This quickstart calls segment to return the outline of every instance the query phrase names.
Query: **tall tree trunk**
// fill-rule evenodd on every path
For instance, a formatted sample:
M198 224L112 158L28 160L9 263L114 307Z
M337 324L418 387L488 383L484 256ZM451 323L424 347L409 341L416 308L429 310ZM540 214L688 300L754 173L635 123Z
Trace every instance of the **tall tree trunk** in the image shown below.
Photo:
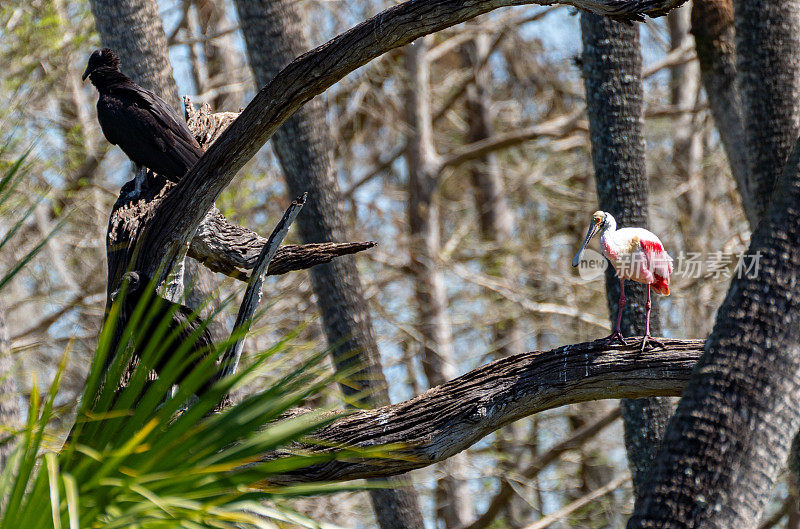
M206 67L207 77L206 81L213 87L219 89L241 81L242 73L244 66L241 56L236 48L236 44L233 33L218 36L214 36L229 29L235 25L227 15L227 10L224 2L220 0L194 0L198 15L202 35L206 40L203 45ZM215 111L235 111L241 104L242 89L230 89L216 93L211 103Z
M760 257L758 270L749 277L734 278L725 301L718 311L715 325L666 433L652 474L628 528L659 527L747 528L756 527L780 469L784 466L792 438L800 427L800 316L800 292L795 284L800 271L800 211L800 141L796 147L778 184L768 213L753 234L747 255Z
M354 259L345 257L309 270L322 315L324 327L337 369L350 372L355 365L360 369L351 383L341 387L344 393L367 406L379 406L389 403L387 385L381 368L379 351L373 333L370 315ZM317 98L307 103L272 136L272 145L281 165L292 197L308 190L309 199L297 221L304 242L342 241L349 240L341 207L342 201L340 189L333 173L330 154L331 142L325 131L327 126L321 101ZM264 85L283 67L308 48L297 6L290 0L235 0L246 43L249 58L258 86ZM407 479L392 480L400 488L375 490L370 492L377 519L383 529L423 527L423 521L415 492L407 486Z
M443 276L438 266L438 255L441 249L438 191L437 156L433 142L433 126L430 95L429 65L426 58L429 38L424 36L405 48L407 82L405 96L406 121L409 129L406 152L408 171L408 211L410 264L416 301L418 331L422 339L422 367L430 387L439 385L457 376L451 324L448 313L448 302ZM465 462L463 454L458 454L441 465L445 475L437 480L437 514L447 528L463 526L471 517L465 483L459 481L458 476Z
M620 226L648 227L648 194L644 150L642 68L638 27L587 13L581 13L581 26L583 45L582 67L585 84L595 177L600 207L613 215ZM635 496L639 498L672 408L667 399L651 398L621 401L627 452L633 479ZM627 336L642 335L645 324L646 286L627 280L626 288L627 300L622 319L622 333ZM621 284L610 266L606 275L607 299L612 319L616 317ZM661 333L657 302L651 313L651 329L654 335Z
M748 168L747 193L753 197L754 219L757 223L767 210L775 183L784 167L790 152L800 132L800 0L734 0L738 79L742 103L742 114L744 119Z
M121 59L121 70L142 86L153 91L182 113L178 92L168 54L167 40L159 13L157 0L91 0L91 6L96 22L96 29L100 35L103 46L114 49Z
M702 81L711 112L713 116L735 180L741 197L745 213L752 228L757 224L758 216L755 206L755 202L748 190L747 152L741 102L736 76L735 36L732 0L695 0L692 4L691 23Z
M782 160L797 137L800 108L797 98L800 87L800 62L797 57L800 46L800 7L797 2L734 2L730 0L696 1L693 12L693 31L696 37L698 53L705 70L715 73L717 78L724 79L724 85L733 85L741 91L742 97L732 101L721 101L727 113L738 112L739 116L745 116L749 125L746 135L742 127L739 150L748 164L744 185L738 186L750 225L753 231L771 199L775 179L779 176ZM796 438L791 457L792 461L800 460L796 447L800 446L800 441ZM796 481L800 481L799 465L792 465ZM724 140L726 132L722 127L718 127ZM733 44L735 32L737 47Z
M17 385L17 377L14 360L11 355L8 330L6 324L6 311L5 306L0 299L0 425L5 429L12 430L20 427L22 423L21 408L21 402L22 396ZM4 470L9 456L17 443L10 442L0 445L0 471ZM7 431L2 434L7 436Z
M483 262L487 275L502 277L513 277L512 264L507 246L512 234L514 223L496 158L492 153L470 164L469 168L482 240L490 244L490 251ZM480 58L489 52L489 35L481 34L462 48L463 65L473 70L474 82L466 90L466 118L468 126L466 141L472 143L490 138L494 133L491 120L489 95L490 69L479 67ZM509 317L492 325L493 348L500 358L520 351L519 335L514 319ZM491 298L499 313L507 313L501 307L508 304L499 296L495 295Z

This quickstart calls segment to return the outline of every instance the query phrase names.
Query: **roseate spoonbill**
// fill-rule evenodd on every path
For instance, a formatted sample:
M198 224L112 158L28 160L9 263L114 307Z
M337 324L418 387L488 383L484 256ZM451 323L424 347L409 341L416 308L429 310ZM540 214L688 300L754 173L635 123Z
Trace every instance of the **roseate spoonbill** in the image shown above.
M614 331L606 339L606 343L611 343L617 339L626 344L620 328L623 308L626 302L625 291L625 278L648 285L646 308L646 327L642 345L642 352L648 341L659 343L651 338L649 322L651 307L650 289L662 295L670 295L669 282L673 267L673 260L667 253L658 237L648 230L630 227L616 229L616 222L612 214L602 211L596 211L593 215L585 240L572 261L572 267L578 266L581 254L591 239L599 232L602 252L612 264L620 280L619 310Z

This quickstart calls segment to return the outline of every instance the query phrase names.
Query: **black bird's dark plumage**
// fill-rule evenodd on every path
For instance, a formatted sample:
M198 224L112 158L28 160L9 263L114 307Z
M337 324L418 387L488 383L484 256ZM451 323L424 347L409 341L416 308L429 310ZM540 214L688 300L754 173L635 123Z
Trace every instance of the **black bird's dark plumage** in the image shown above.
M164 320L168 318L168 325L159 338L159 346L166 345L169 350L176 350L188 340L192 345L185 357L194 359L179 376L179 381L184 379L194 366L214 350L212 336L207 326L197 333L205 321L192 310L183 305L169 301L152 292L148 296L144 296L150 283L146 278L140 276L138 272L127 272L120 283L121 287L110 295L113 302L123 289L122 285L127 284L122 301L120 318L122 322L129 322L137 306L146 298L149 305L144 309L140 326L141 330L137 332L138 339L134 345L134 356L136 363L140 360ZM171 358L168 353L160 357L155 366L147 366L158 374ZM174 333L175 335L171 342L166 343Z
M174 109L154 93L139 86L119 70L120 59L110 48L93 51L83 76L84 80L88 77L99 92L97 107L98 121L107 140L111 143L119 146L135 164L146 167L163 177L176 181L183 177L202 155L203 151L186 124Z

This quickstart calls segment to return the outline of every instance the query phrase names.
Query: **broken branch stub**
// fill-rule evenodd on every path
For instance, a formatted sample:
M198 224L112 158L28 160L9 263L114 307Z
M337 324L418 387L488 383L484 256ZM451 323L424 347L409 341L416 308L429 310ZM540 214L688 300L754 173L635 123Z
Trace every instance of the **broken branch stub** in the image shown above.
M275 255L280 245L285 238L291 225L304 205L307 197L307 192L292 202L274 229L263 248L257 260L247 287L231 334L235 337L235 341L224 353L220 363L219 378L223 378L236 372L240 358L245 336L249 330L252 320L261 297L263 278L271 261Z

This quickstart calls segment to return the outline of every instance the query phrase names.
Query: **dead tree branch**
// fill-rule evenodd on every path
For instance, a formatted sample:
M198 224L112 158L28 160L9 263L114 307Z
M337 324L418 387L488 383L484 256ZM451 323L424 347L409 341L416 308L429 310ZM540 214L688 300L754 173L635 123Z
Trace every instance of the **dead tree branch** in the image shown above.
M229 222L215 207L206 216L191 241L188 254L211 270L244 281L248 280L257 259L267 239L246 228ZM281 246L269 266L267 275L278 275L297 270L307 269L320 264L326 263L337 257L356 253L377 246L375 241L336 243L319 243Z
M219 373L220 379L235 373L240 359L245 336L250 328L252 320L261 298L263 278L280 245L288 233L289 229L304 205L307 197L305 193L293 201L271 234L258 257L250 279L232 331L232 336L236 336L235 340L225 352L221 360Z
M467 448L488 434L518 419L563 405L594 400L680 395L704 347L704 340L663 339L665 347L639 352L636 338L627 346L605 347L598 341L564 346L547 352L529 352L504 358L474 370L405 402L370 410L362 410L337 420L313 435L321 443L308 448L313 451L323 451L343 447L403 446L392 458L339 460L299 470L274 480L283 482L333 481L396 475L441 461ZM267 454L264 459L278 458L280 454Z
M205 265L209 269L243 281L248 280L258 257L267 239L248 229L230 222L213 206L205 217L190 241L188 255ZM112 210L107 233L108 266L109 274L109 292L116 288L117 282L125 271L133 249L131 245L136 239L142 227L151 220L156 210L175 184L168 182L158 182L151 186L148 180L138 194L133 191L133 184L124 186L119 199ZM376 246L375 241L341 243L322 243L281 246L269 266L267 275L280 275L293 271L306 269L328 262L337 257L356 253Z

